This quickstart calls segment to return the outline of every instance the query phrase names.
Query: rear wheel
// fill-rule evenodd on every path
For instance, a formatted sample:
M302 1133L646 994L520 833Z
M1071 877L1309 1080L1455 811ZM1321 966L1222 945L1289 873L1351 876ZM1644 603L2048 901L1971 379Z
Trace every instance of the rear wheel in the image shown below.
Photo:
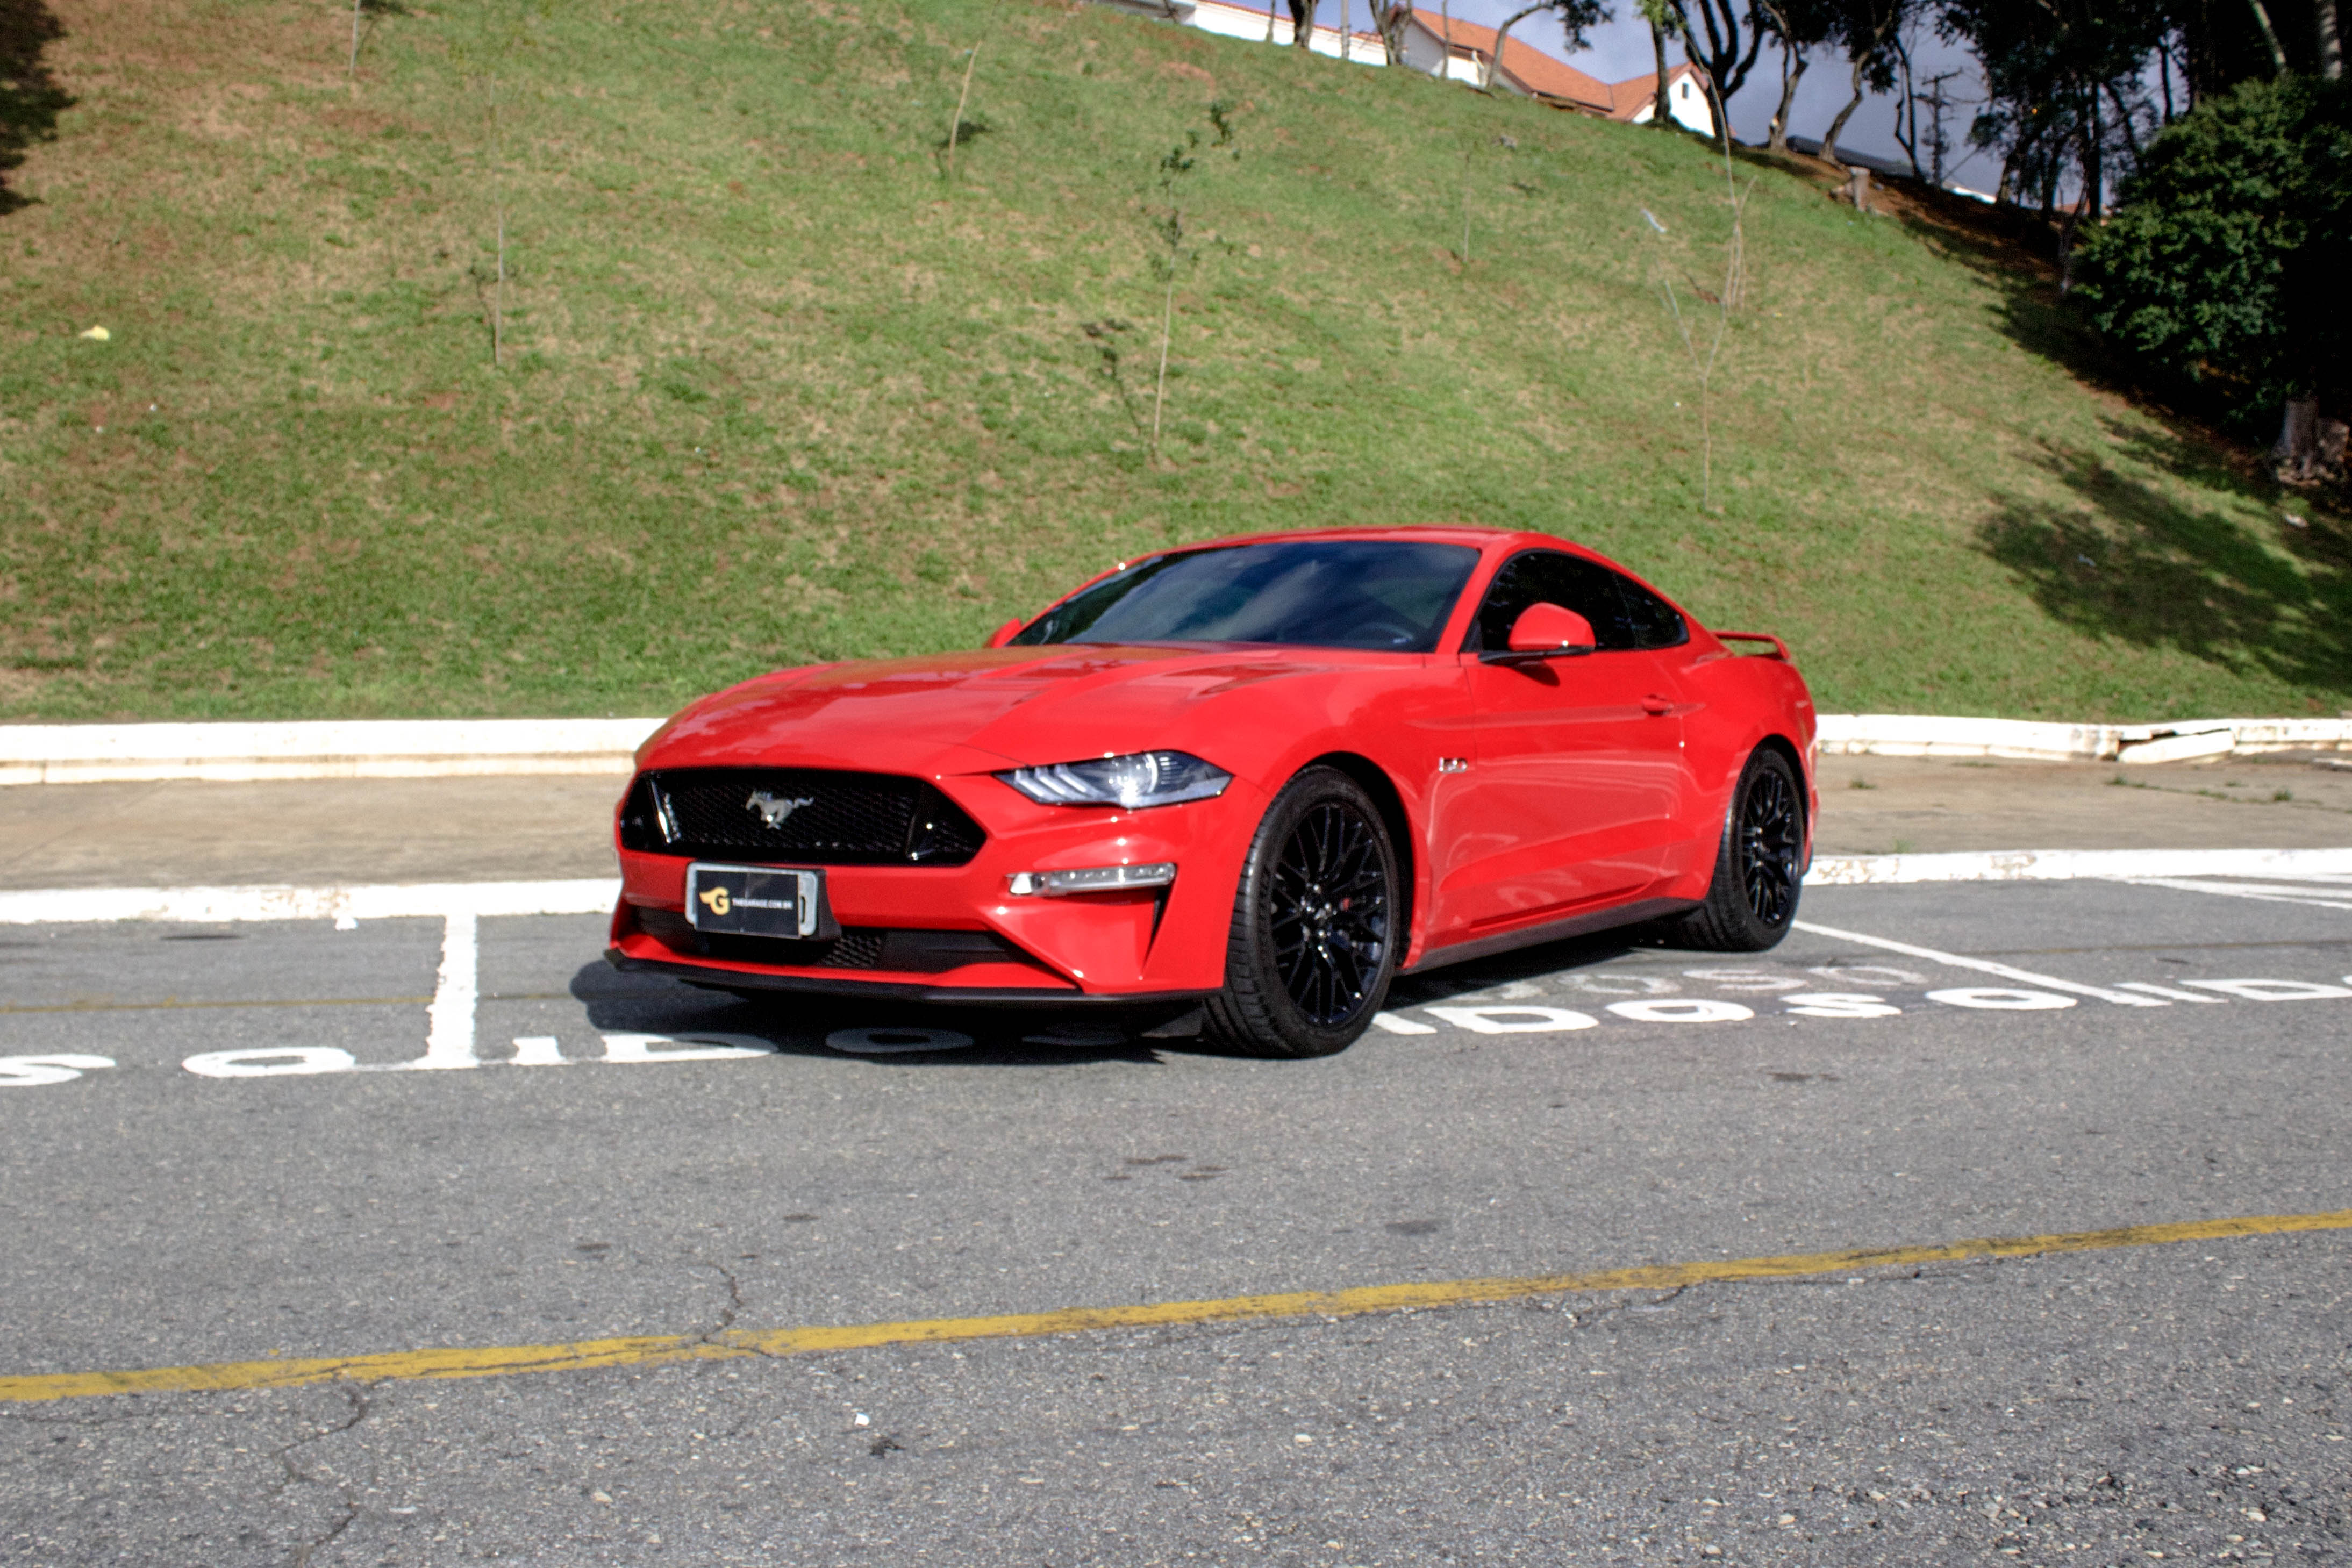
M1278 796L1255 835L1245 863L1231 924L1225 987L1206 1004L1210 1034L1230 1045L1267 1057L1302 1058L1342 1051L1363 1032L1381 1006L1394 972L1403 935L1395 920L1400 904L1396 854L1377 809L1362 789L1342 772L1320 766L1302 771Z
M1805 839L1804 797L1796 770L1782 752L1766 747L1752 754L1735 789L1706 901L1669 927L1670 937L1680 946L1719 951L1760 951L1777 946L1792 925L1799 901Z

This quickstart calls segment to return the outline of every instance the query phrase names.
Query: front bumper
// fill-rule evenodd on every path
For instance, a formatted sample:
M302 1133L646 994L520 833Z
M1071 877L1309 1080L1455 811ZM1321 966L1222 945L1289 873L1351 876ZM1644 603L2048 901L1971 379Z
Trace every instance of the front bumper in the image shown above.
M876 956L828 960L792 947L782 962L758 939L710 940L693 931L684 918L687 857L620 851L624 891L613 919L607 960L621 968L663 973L729 988L946 1003L1035 1006L1097 1002L1146 1003L1195 999L1221 988L1240 866L1267 801L1240 779L1216 799L1135 811L1037 805L984 773L931 779L985 830L988 841L964 866L827 866L824 875L833 915L846 932L865 936ZM1007 880L1016 873L1173 862L1177 877L1168 887L1048 896L1012 894ZM950 943L906 940L961 932L991 936L960 956ZM909 951L926 955L918 967L882 967Z

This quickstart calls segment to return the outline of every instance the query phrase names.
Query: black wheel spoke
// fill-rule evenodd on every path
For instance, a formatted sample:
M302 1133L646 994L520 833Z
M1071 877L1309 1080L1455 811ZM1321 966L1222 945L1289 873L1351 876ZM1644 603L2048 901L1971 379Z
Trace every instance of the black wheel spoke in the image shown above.
M1802 837L1801 806L1786 772L1774 767L1757 770L1742 797L1734 837L1740 883L1749 911L1763 924L1778 926L1793 914Z
M1316 806L1293 828L1276 858L1268 887L1276 968L1292 1002L1309 1021L1324 1028L1342 1023L1360 1010L1386 957L1390 879L1373 824L1345 804L1328 801Z

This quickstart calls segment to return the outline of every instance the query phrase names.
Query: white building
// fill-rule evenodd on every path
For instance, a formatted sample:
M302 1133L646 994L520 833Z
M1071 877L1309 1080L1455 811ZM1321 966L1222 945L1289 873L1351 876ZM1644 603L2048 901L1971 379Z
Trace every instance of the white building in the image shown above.
M1494 66L1496 29L1416 5L1405 23L1402 54L1405 67L1474 86L1486 86L1491 68L1494 88L1623 123L1646 124L1655 116L1655 73L1604 83L1514 36L1505 42L1498 69ZM1288 47L1295 37L1285 0L1256 5L1243 0L1101 0L1119 9L1224 36ZM1670 114L1679 125L1710 138L1717 131L1704 73L1684 62L1667 72ZM1389 63L1385 46L1375 29L1315 25L1307 47L1320 55L1383 68Z

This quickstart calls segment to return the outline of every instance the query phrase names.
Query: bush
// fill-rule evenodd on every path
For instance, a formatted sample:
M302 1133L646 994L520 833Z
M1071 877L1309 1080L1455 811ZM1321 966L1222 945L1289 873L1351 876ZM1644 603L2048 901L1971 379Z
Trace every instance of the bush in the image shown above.
M2352 315L2342 295L2352 276L2352 120L2343 83L2291 78L2246 84L2200 105L2151 142L2140 171L2123 188L2119 208L2079 254L2076 277L2093 324L2113 342L2142 360L2158 379L2201 384L2243 423L2265 421L2290 397L2314 395L2340 404Z

